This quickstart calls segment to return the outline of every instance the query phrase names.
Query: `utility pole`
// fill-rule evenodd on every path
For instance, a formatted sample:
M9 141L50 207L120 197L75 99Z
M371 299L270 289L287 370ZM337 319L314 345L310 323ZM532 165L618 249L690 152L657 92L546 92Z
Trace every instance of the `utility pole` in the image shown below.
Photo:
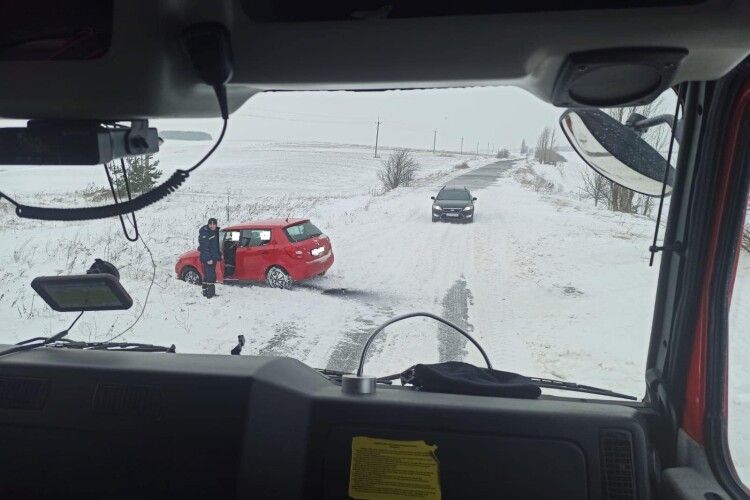
M490 152L490 144L488 141L487 145L488 155Z
M437 129L434 130L433 147L433 154L435 154L436 150L436 139Z
M463 148L464 138L462 135L461 139L460 154L464 153L463 152Z
M476 148L476 153L478 156L479 152L479 147L480 143L478 140Z
M378 148L379 130L379 128L381 124L381 122L378 117L376 125L376 131L375 150L374 157L378 159L378 151L377 153Z

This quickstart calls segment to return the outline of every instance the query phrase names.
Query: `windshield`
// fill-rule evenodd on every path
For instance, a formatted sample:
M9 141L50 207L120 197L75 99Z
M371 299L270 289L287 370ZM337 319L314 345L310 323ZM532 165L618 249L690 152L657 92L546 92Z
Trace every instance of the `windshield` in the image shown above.
M413 311L431 311L461 326L482 344L497 369L597 386L639 396L644 394L644 375L659 264L648 266L658 200L618 187L589 168L567 144L557 124L562 111L521 90L503 87L379 92L287 92L256 95L230 117L226 138L214 154L170 197L136 214L140 241L126 241L118 218L66 223L18 219L9 203L0 202L2 277L0 288L1 342L10 343L55 333L70 325L74 314L53 312L28 286L34 277L84 273L96 257L115 264L134 305L127 311L86 312L68 335L75 340L103 341L117 336L118 340L176 346L177 352L228 355L242 333L247 339L242 355L289 356L314 367L355 371L362 348L372 329L395 315ZM61 207L111 204L112 195L103 166L4 166L0 171L0 190L22 203ZM372 345L365 371L374 375L398 373L417 363L461 360L482 366L482 357L469 342L440 324L423 319L412 319L390 326ZM158 154L125 159L134 195L196 162L211 148L221 128L220 119L150 120L164 139ZM116 192L126 197L120 161L109 165ZM672 91L651 108L651 115L674 108ZM216 297L205 298L201 284L209 281L208 268L214 270ZM440 200L479 200L468 206L430 203L433 196ZM212 239L208 221L217 218L216 239ZM666 150L668 134L662 135L656 150Z
M466 201L470 201L471 199L470 195L466 190L450 189L442 189L436 198L438 200L445 200Z

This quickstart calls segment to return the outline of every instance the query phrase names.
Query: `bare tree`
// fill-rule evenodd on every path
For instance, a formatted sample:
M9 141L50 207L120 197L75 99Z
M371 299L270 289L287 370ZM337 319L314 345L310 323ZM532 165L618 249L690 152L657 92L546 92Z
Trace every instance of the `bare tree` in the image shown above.
M527 156L529 153L529 148L524 138L521 143L520 150L520 155L523 156Z
M541 163L546 164L555 164L559 162L561 157L555 150L557 146L556 141L556 131L555 127L544 127L537 140L537 143L534 154L536 160Z
M407 186L414 180L416 173L419 169L419 165L407 149L396 149L382 164L381 170L378 173L378 177L386 191L402 186Z
M653 197L640 194L636 196L636 203L635 207L638 213L646 216L650 216L653 210L654 204L654 197Z
M581 192L582 198L588 198L593 199L595 206L598 206L599 202L607 201L609 197L609 181L604 177L592 169L587 169L581 173L582 183Z

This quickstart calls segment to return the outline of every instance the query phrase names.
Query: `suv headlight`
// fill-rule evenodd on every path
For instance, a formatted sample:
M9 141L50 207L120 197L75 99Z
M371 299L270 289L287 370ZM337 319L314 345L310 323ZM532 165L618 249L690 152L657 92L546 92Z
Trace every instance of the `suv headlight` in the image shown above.
M441 207L438 205L433 205L433 209L436 210L441 210Z
M462 210L467 211L469 211L473 209L473 206L467 206Z

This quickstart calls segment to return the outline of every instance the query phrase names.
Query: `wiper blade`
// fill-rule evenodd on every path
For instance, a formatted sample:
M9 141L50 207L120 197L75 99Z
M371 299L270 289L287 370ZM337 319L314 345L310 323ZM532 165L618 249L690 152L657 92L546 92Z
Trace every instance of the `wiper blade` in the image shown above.
M529 377L531 381L532 381L542 388L546 388L593 394L613 397L637 401L636 397L619 393L609 390L586 385L579 384L572 382L561 381L552 379Z
M81 311L72 322L68 328L50 337L36 337L19 342L14 346L0 352L0 356L4 356L18 352L28 351L42 346L46 346L53 343L64 340L64 338L81 317L85 311Z
M84 350L100 350L117 351L140 352L155 352L176 353L176 347L173 343L170 347L157 345L132 342L93 342L77 341L69 339L62 339L53 343L49 344L49 347L64 348Z

